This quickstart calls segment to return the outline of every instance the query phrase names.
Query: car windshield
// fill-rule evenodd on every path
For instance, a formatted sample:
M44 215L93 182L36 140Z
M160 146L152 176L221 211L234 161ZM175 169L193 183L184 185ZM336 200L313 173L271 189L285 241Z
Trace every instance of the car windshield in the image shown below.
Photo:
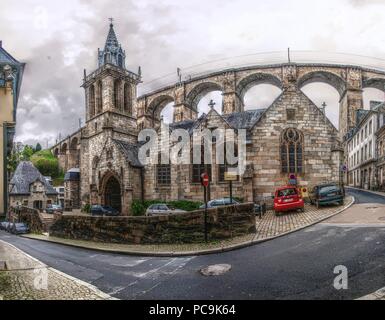
M297 195L297 193L296 189L292 188L288 188L288 189L279 190L278 193L278 197L282 197L289 196Z
M337 186L333 185L334 186L329 186L321 187L320 189L320 193L325 193L338 192L339 190L339 188Z

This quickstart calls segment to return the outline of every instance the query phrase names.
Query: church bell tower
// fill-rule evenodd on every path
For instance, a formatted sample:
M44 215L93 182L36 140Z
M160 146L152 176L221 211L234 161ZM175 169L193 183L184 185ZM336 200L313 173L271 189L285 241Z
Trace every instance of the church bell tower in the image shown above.
M137 93L137 86L141 81L141 72L135 73L126 69L126 54L118 40L114 28L113 20L111 17L108 34L103 50L98 49L98 68L90 74L84 73L84 79L82 87L85 89L86 101L86 125L96 132L107 124L113 128L122 128L123 123L128 127L136 126L136 120L137 114L135 104Z

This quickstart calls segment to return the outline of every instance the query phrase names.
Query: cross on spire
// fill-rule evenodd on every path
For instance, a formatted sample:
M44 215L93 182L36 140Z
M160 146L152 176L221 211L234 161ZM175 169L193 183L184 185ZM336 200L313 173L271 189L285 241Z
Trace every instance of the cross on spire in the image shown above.
M113 25L114 19L115 18L110 17L112 18L107 19L109 20L111 25Z
M211 109L215 109L214 108L216 104L212 99L208 105Z

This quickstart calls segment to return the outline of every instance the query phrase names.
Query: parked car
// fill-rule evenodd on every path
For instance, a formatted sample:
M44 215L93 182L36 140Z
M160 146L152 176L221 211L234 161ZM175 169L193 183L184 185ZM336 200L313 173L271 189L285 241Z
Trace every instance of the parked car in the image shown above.
M274 198L274 210L277 217L280 213L289 211L300 210L304 213L304 201L298 189L294 186L286 186L280 188L276 190Z
M13 234L19 235L22 234L28 234L30 231L29 227L26 224L22 223L13 223L15 224L10 224L9 229L9 231Z
M12 223L8 222L4 221L5 222L1 222L0 225L0 230L3 230L8 231L9 227L11 224Z
M174 208L174 207L169 205L163 204L152 204L146 211L146 216L166 215L174 214L179 213L185 213L186 211Z
M94 216L119 216L120 214L121 213L117 210L109 206L105 206L95 205L91 207L91 215Z
M317 206L318 208L323 205L327 205L335 203L343 205L344 201L344 191L342 187L335 183L328 183L326 184L318 185L314 187L311 191L309 195L311 203Z
M63 213L63 208L59 205L54 204L54 205L47 206L46 211L46 213L50 214L54 214L55 212L62 213Z
M214 208L224 206L233 205L237 205L241 203L233 198L232 203L230 199L231 198L222 198L220 199L215 199L208 202L208 208ZM199 208L201 209L205 209L205 204L204 204Z

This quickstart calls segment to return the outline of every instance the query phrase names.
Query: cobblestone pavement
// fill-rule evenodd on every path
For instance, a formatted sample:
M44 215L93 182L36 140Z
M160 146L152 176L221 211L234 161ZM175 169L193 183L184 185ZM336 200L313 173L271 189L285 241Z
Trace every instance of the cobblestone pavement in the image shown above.
M148 245L136 245L116 244L87 241L65 239L43 235L27 235L28 238L47 241L72 246L109 252L132 254L176 256L181 255L191 255L220 252L237 248L240 246L245 246L303 228L323 220L334 215L353 203L353 197L347 197L344 206L335 206L325 207L318 209L313 206L307 205L304 213L300 212L291 212L281 216L276 217L272 211L268 211L261 220L257 217L256 219L257 233L222 241L196 244Z
M257 218L257 232L254 240L261 240L277 236L299 229L330 217L341 210L341 206L334 205L322 207L318 209L314 206L306 204L305 207L305 212L289 212L283 215L276 217L273 211L268 211L262 220ZM353 199L352 197L347 197L345 201L344 207L352 203Z
M6 262L6 266L5 270L0 270L0 300L99 300L110 299L110 296L100 291L93 286L48 267L42 263L31 257L14 247L0 240L0 261Z

